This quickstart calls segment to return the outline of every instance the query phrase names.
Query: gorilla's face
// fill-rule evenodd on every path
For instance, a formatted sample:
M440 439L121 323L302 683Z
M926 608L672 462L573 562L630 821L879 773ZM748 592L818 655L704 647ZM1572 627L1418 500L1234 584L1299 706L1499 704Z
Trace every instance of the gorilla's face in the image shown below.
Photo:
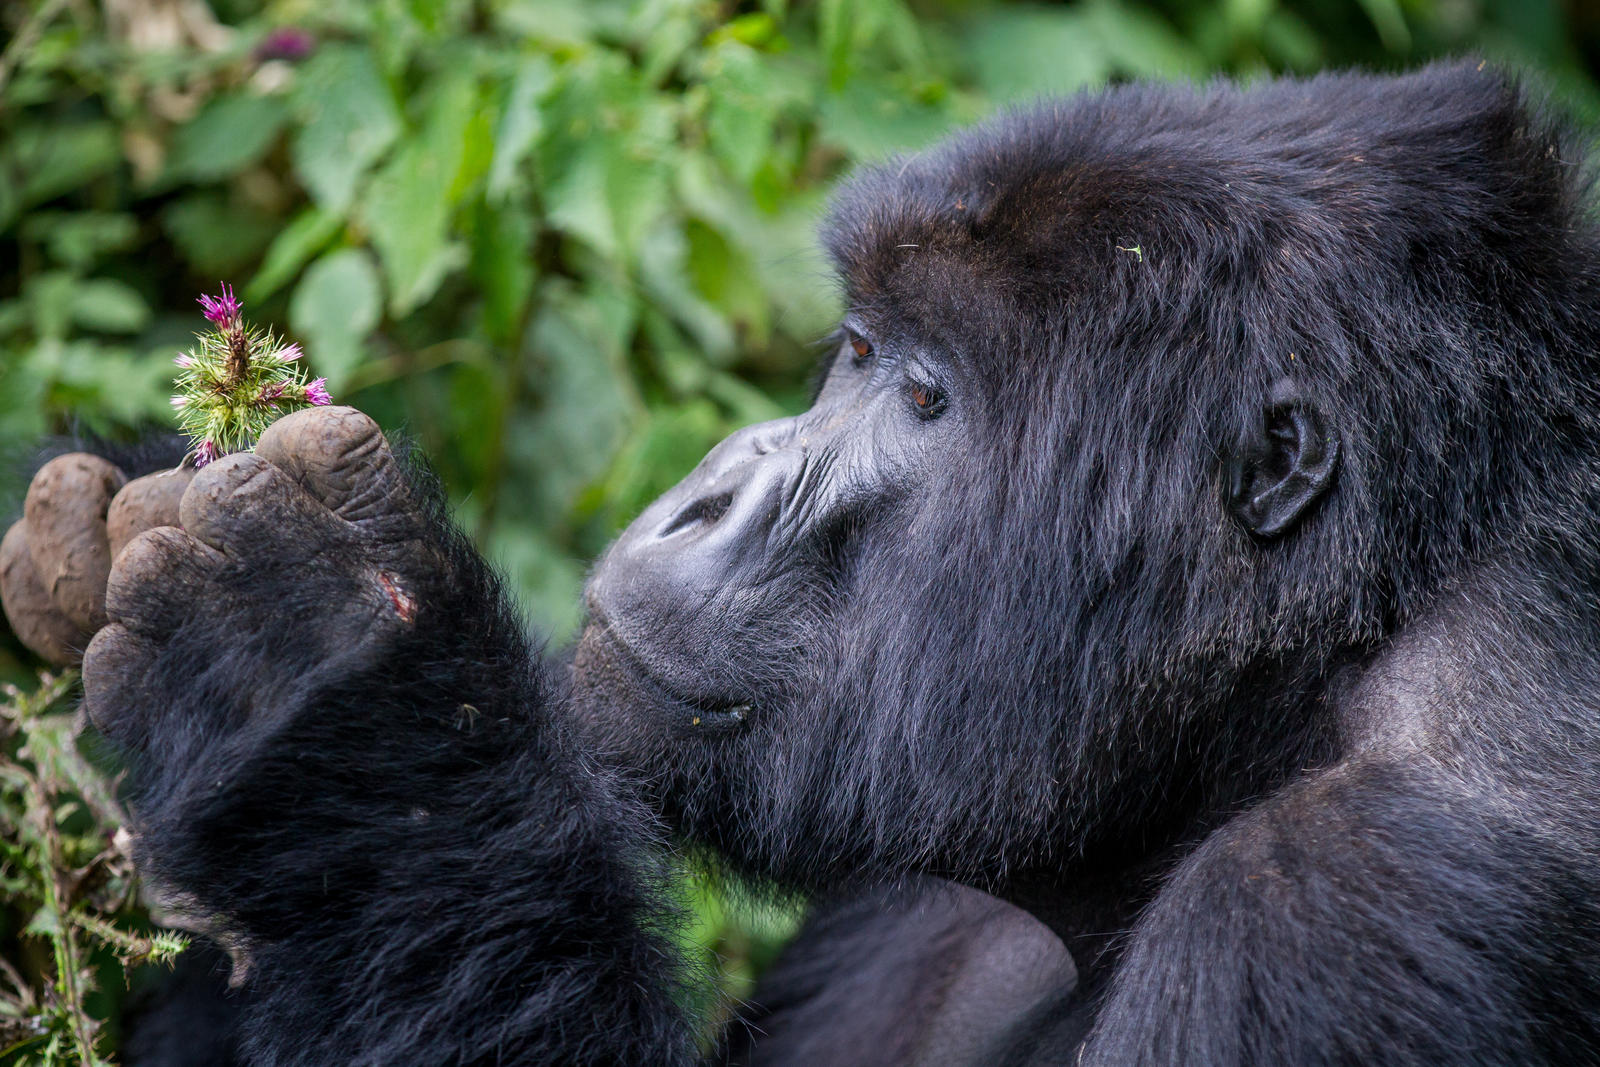
M935 493L945 458L964 447L959 368L931 348L871 338L857 326L845 328L811 409L799 416L747 427L716 446L687 478L652 504L618 539L592 577L586 594L591 624L584 640L584 662L592 667L598 655L615 662L647 705L651 731L691 741L754 729L793 703L796 688L817 685L816 667L838 635L829 622L837 616L866 544L887 526L903 531L916 503Z
M947 813L933 814L922 838L907 832L925 790L934 809L974 788L1009 796L1010 786L975 776L965 748L979 733L959 724L976 692L999 696L978 654L964 649L975 629L970 614L984 605L962 589L1009 584L1011 560L991 526L1003 511L978 440L994 399L955 335L908 329L904 317L880 312L847 317L808 412L734 433L628 527L598 565L587 587L588 624L575 658L579 705L604 748L657 781L665 804L697 839L711 842L758 872L802 881L824 868L833 873L873 867L873 835L910 844L927 861L944 851ZM1020 773L999 763L997 752L985 770L1001 777Z
M851 309L816 402L806 414L736 432L626 530L593 573L574 674L579 721L597 749L644 773L675 824L746 870L804 884L922 869L989 887L1095 850L1143 847L1205 804L1228 804L1304 753L1309 687L1351 646L1381 636L1388 612L1372 554L1382 543L1342 495L1316 510L1364 417L1324 416L1352 348L1339 317L1286 290L1298 277L1232 269L1269 253L1227 242L1283 240L1287 229L1229 215L1263 210L1174 146L1168 166L1136 143L1126 159L1108 157L1098 110L1071 117L1046 109L859 178L843 193L825 236ZM1196 118L1230 131L1226 112L1197 106ZM1304 223L1321 240L1325 218Z
M1051 352L951 306L934 315L924 294L920 313L890 298L847 318L810 411L734 433L628 527L596 568L586 589L589 621L574 660L578 708L599 749L648 775L674 822L748 871L806 885L920 868L992 885L998 872L1052 852L1063 810L1090 811L1088 772L1075 766L1081 733L1098 727L1071 713L1108 679L1087 677L1085 662L1123 671L1112 622L1088 619L1118 569L1105 558L1083 566L1105 538L1085 539L1084 508L1097 513L1107 501L1073 490L1105 473L1097 462L1062 468L1082 418L1069 375Z

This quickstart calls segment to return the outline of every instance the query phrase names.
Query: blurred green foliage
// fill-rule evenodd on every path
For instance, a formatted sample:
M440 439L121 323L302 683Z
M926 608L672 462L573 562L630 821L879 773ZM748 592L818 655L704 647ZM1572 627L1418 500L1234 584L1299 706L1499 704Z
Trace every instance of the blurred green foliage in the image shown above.
M0 440L28 440L74 421L111 434L165 417L171 358L197 326L193 296L225 279L239 285L255 321L275 322L304 344L336 395L413 434L434 459L481 544L511 575L537 622L560 638L576 623L582 569L620 524L731 428L802 404L812 343L830 329L834 297L810 236L830 181L852 162L918 146L1004 101L1135 77L1196 77L1355 62L1394 66L1466 46L1543 70L1580 109L1600 111L1582 48L1597 32L1552 0L1261 0L1035 5L893 0L737 3L702 0L230 0L205 6L138 0L105 6L39 0L8 8L0 117Z
M731 428L801 407L816 341L830 331L837 303L811 234L831 182L852 163L915 147L1006 102L1133 78L1197 78L1357 64L1391 69L1464 49L1535 71L1581 117L1600 118L1600 11L1581 0L1101 0L1053 5L957 0L218 0L214 2L29 0L0 9L0 436L13 446L77 426L117 436L166 419L172 357L200 326L193 298L225 279L239 286L252 320L288 330L337 397L414 436L439 468L469 529L512 578L535 622L560 639L576 625L583 568L618 528ZM749 971L738 928L708 907L734 966ZM0 673L16 673L19 650L0 644Z

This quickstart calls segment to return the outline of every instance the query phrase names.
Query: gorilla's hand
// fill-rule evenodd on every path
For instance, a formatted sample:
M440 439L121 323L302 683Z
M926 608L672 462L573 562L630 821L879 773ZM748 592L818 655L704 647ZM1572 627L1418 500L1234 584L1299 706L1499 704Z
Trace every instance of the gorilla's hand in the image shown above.
M262 436L253 455L231 455L200 470L180 500L178 524L142 532L114 560L104 605L109 621L88 646L83 669L88 716L128 755L136 863L166 903L234 952L234 979L250 988L240 1029L252 1063L686 1062L693 1045L672 982L676 962L656 910L663 878L646 847L653 824L629 794L563 744L552 702L562 689L536 652L492 571L447 519L438 494L409 477L371 420L351 409L315 409L284 417Z
M158 716L179 702L171 688L207 680L210 724L239 730L255 717L282 713L293 702L282 699L331 669L348 673L382 658L397 638L416 626L425 586L450 585L442 526L424 511L375 423L352 408L302 410L281 420L263 434L254 454L229 455L200 470L180 499L176 524L139 533L114 559L104 601L109 624L93 639L84 661L86 707L94 724L117 741L139 747ZM207 668L226 664L226 678Z
M50 663L61 665L77 663L91 635L105 623L105 586L113 558L133 536L151 527L177 524L179 501L193 474L189 469L164 471L129 481L123 471L105 459L85 452L56 457L39 470L28 488L23 518L14 523L0 543L0 601L14 631L25 645Z

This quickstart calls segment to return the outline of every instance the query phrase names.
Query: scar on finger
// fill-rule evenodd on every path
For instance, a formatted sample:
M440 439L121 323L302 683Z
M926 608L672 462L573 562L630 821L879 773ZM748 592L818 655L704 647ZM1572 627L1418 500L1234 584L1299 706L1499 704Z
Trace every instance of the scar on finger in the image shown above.
M385 571L379 571L377 577L396 615L404 622L408 624L415 622L417 610L417 603L415 598L402 588L391 574Z

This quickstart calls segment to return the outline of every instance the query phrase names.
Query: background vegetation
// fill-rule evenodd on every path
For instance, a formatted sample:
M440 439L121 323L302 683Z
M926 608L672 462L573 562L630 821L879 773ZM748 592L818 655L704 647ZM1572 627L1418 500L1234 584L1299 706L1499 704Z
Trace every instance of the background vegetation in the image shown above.
M194 296L225 278L240 287L251 321L276 324L302 343L335 395L420 440L455 495L464 523L513 579L534 622L559 640L573 631L584 567L626 520L732 428L800 408L817 340L831 329L836 303L811 234L831 182L854 162L916 147L1007 102L1130 78L1200 78L1351 65L1393 69L1466 49L1535 72L1582 119L1600 118L1600 9L1582 0L1097 0L1050 6L955 0L30 0L0 9L0 397L0 448L21 454L40 434L81 428L116 436L166 420L172 357L200 326ZM706 895L694 936L720 952L737 994L788 924ZM10 880L0 885L0 954L49 999L50 958L39 954L38 903ZM0 677L32 677L21 647L0 636Z

